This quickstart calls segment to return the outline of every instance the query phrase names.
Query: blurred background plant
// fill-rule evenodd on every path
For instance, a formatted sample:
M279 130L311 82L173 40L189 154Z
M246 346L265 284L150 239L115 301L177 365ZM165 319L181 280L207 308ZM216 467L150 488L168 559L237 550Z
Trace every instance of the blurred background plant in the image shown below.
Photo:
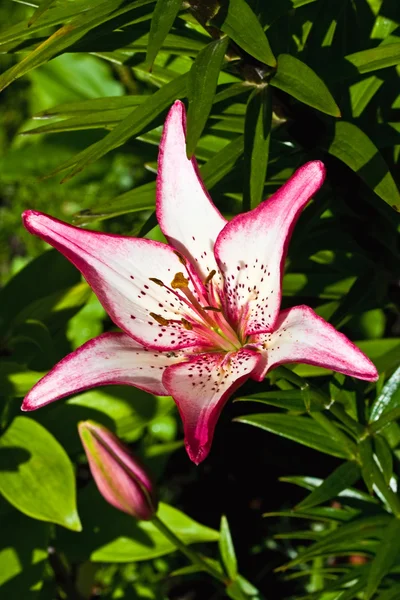
M399 559L400 551L398 481L400 430L395 421L400 416L399 219L399 118L400 10L397 0L120 0L44 0L40 3L4 1L0 7L1 120L0 133L0 416L0 586L1 594L14 600L48 600L56 598L191 598L295 598L397 600L400 596ZM227 218L258 203L278 188L300 164L317 157L327 164L328 176L323 190L302 215L290 246L284 283L283 306L306 303L359 344L382 374L376 387L306 365L276 369L262 385L251 382L241 389L240 402L230 403L220 419L211 456L197 469L189 462L182 448L182 434L173 401L129 388L100 388L57 403L27 417L19 415L20 400L42 374L70 351L113 325L79 274L64 258L22 230L20 212L30 207L85 227L163 240L154 215L157 148L165 114L176 97L188 105L188 155L195 154L213 199ZM227 592L191 567L150 525L136 522L107 505L94 488L76 430L78 421L91 418L105 425L135 449L155 473L163 503L163 519L186 544L193 544L236 583ZM242 572L260 591L236 576L236 559ZM222 513L228 516L236 556L225 519L218 534Z

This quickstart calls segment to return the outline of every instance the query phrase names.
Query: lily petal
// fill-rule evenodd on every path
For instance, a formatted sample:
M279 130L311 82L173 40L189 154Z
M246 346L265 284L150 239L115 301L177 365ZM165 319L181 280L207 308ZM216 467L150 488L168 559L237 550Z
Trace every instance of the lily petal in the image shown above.
M196 268L200 279L204 282L209 274L214 270L213 284L222 286L222 280L213 253L215 240L227 222L213 204L201 180L195 158L189 160L186 155L186 121L184 104L176 100L169 113L166 120L159 150L157 184L157 219L164 234L170 243L174 247L187 257Z
M204 460L208 454L211 446L215 426L224 405L233 392L246 380L257 365L260 358L260 354L252 350L243 349L230 354L210 353L201 354L186 362L168 367L164 372L163 383L176 402L183 422L185 435L185 444L190 459L197 464Z
M185 355L181 352L166 353L149 351L125 334L121 333L106 333L89 341L63 359L33 387L25 398L22 406L22 410L29 411L42 407L56 400L84 390L89 388L105 385L118 384L131 385L157 395L169 395L162 382L162 376L165 369L175 363L185 359Z
M351 376L370 381L376 381L379 376L375 366L345 335L341 333L314 312L310 307L302 305L280 312L275 331L270 334L263 334L252 336L250 343L255 343L264 348L263 357L252 375L254 379L261 381L270 369L283 363L299 362L319 366Z
M36 234L65 255L81 272L116 325L142 344L160 350L170 350L207 344L205 340L199 338L200 334L198 329L187 329L180 319L196 320L196 313L179 290L166 289L162 284L169 287L176 274L185 271L185 267L173 249L165 244L149 240L124 237L85 230L68 225L47 215L29 210L23 214L24 225L31 233ZM198 294L188 275L190 291L198 298Z
M215 255L225 280L225 310L234 324L241 327L243 335L272 331L279 312L281 300L281 280L289 241L296 221L305 205L322 184L325 176L325 169L323 163L316 161L303 165L278 191L252 211L237 216L225 226L219 235L215 247Z

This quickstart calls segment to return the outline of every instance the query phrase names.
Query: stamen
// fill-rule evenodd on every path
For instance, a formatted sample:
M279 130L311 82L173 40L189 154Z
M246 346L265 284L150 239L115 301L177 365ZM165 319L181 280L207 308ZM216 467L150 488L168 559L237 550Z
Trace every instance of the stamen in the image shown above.
M154 313L150 313L150 315L155 321L164 326L169 325L169 321L160 315Z
M171 283L171 287L174 289L184 289L188 287L189 282L187 278L185 278L182 272L180 272L175 274L174 278Z
M183 319L182 317L181 322L183 326L186 330L192 330L193 328L192 324L187 320L184 317Z
M162 287L164 287L164 283L159 279L155 278L149 278L149 280Z
M222 310L220 308L211 306L205 306L204 305L203 310L208 310L216 312L222 313Z
M209 283L216 273L216 270L213 269L207 276L205 280L204 285L207 285Z

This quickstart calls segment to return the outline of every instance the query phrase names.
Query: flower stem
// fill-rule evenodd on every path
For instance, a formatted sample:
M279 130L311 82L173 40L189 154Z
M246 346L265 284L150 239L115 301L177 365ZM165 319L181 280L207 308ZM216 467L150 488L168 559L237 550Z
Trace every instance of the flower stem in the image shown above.
M200 569L209 573L214 578L218 580L226 586L231 582L221 573L205 561L197 552L193 550L178 538L172 530L156 515L152 519L153 525L178 549L195 565L199 567Z

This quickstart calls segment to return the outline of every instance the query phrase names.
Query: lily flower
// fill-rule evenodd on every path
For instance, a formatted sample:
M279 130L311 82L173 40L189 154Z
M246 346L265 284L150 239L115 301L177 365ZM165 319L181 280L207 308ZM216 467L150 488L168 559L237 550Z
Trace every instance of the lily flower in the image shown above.
M92 475L100 492L107 501L116 508L141 520L151 520L157 511L157 500L155 486L144 466L116 436L105 427L92 421L85 421L78 424L78 430L89 464Z
M302 209L323 183L326 170L320 161L309 162L296 171L284 186L256 208L227 222L213 204L201 180L195 159L187 159L185 144L185 113L183 104L177 100L167 116L159 152L156 201L157 219L169 244L84 230L66 224L49 216L30 210L23 214L24 227L62 252L81 272L114 322L123 333L106 333L88 342L60 362L32 388L23 402L23 410L36 409L55 400L91 387L109 384L128 384L157 395L171 395L177 404L184 426L186 449L192 461L199 464L209 452L216 423L223 407L230 396L248 377L261 382L270 369L283 363L301 362L316 365L369 381L375 381L378 376L375 366L356 346L307 306L298 306L281 311L281 285L286 254L293 227Z

